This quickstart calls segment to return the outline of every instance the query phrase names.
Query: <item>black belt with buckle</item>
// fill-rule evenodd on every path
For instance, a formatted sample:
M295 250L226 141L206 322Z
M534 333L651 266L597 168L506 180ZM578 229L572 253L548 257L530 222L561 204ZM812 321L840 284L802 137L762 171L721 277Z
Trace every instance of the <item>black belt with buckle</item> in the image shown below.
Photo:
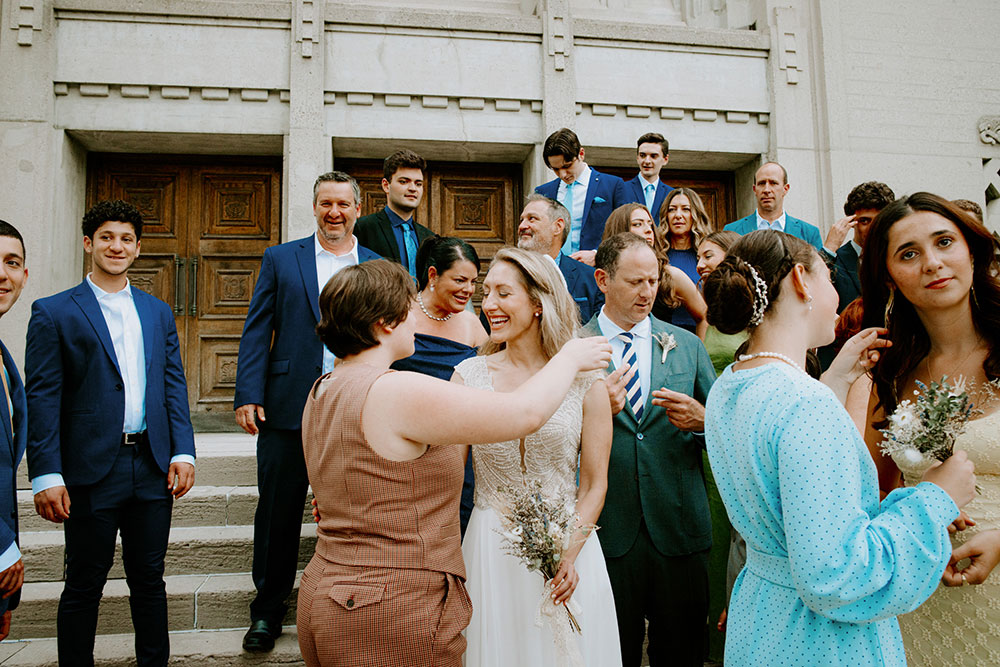
M133 446L141 444L146 439L147 431L140 431L142 432L126 433L122 434L121 444L124 446Z

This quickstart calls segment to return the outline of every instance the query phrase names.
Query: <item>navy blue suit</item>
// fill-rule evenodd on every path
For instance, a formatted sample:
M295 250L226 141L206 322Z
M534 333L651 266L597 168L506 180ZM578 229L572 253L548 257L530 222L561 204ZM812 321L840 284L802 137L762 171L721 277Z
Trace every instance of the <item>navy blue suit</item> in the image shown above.
M252 621L262 620L280 624L286 612L285 600L291 592L297 567L302 515L308 482L301 442L301 417L308 393L323 369L323 345L314 330L320 319L318 282L315 258L315 234L268 248L263 257L239 347L234 407L252 404L263 406L266 421L258 423L257 464L259 497L254 526L253 578L257 594L250 608ZM358 261L378 259L378 255L358 244Z
M784 232L808 242L820 252L823 247L823 241L818 228L811 224L786 214ZM724 229L728 231L734 231L741 235L744 235L757 230L756 212L726 225Z
M60 664L91 664L100 598L114 557L116 535L120 532L136 642L138 666L165 666L169 657L166 597L163 576L172 505L166 477L171 456L195 453L186 384L172 310L160 300L134 287L131 292L141 326L145 363L145 437L136 445L123 444L125 405L124 381L105 317L91 287L85 281L71 289L34 302L28 328L26 355L26 391L28 410L27 464L30 477L61 472L72 504L69 517L64 524L66 547L66 582L58 607L57 640Z
M595 280L593 267L573 259L563 254L559 259L559 267L566 280L568 290L579 308L581 317L581 324L587 322L601 310L605 300L604 293L600 291Z
M648 183L639 175L625 183L626 191L629 201L645 205L646 202L644 189ZM658 225L660 221L659 212L662 205L667 196L674 188L659 180L655 192L653 204L650 212L653 219L654 225Z
M619 177L599 172L591 167L591 174L582 216L579 250L595 250L601 242L606 220L615 208L632 201L626 194L624 182ZM534 191L557 201L560 179L556 178L537 187Z
M10 546L18 541L18 523L16 489L17 470L25 450L27 438L26 419L27 412L24 386L13 359L5 346L0 341L0 353L4 367L7 371L9 378L10 398L13 409L13 434L11 430L11 417L6 400L0 400L0 486L0 554L4 553ZM20 597L20 589L10 597L0 601L0 613L17 608Z

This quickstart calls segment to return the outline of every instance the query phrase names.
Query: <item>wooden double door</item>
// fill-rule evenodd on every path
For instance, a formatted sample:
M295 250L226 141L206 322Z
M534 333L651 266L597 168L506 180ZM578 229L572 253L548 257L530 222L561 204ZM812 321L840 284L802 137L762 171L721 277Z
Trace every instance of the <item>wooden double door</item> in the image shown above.
M430 162L425 174L424 194L415 219L440 235L461 238L474 247L482 262L481 279L484 275L490 261L498 249L516 242L516 234L522 205L521 186L521 165L513 164ZM350 173L360 183L362 206L361 215L379 212L386 204L386 196L381 187L382 176L382 161L338 159L334 168ZM474 302L477 307L481 301L481 280L478 280Z
M122 199L138 207L144 221L140 255L129 273L131 284L165 301L173 308L187 380L192 419L197 430L234 430L233 405L239 340L265 248L280 242L281 160L274 158L219 158L108 154L92 154L88 162L87 207L102 199Z

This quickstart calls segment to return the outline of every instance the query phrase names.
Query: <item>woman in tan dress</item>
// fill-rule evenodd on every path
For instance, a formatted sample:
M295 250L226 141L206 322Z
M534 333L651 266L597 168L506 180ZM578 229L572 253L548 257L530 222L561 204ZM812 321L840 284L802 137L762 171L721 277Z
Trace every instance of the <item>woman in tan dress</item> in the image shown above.
M316 551L300 582L297 623L301 653L309 667L428 665L459 667L466 644L462 634L472 610L465 590L458 515L466 447L449 445L493 442L523 437L546 422L563 400L578 372L605 367L610 359L610 346L604 338L571 340L544 368L513 392L500 394L461 386L416 373L389 371L390 363L413 354L415 323L409 316L413 281L401 266L379 259L343 269L325 287L319 300L322 320L316 329L325 345L341 360L332 372L316 381L302 416L305 459L320 518Z

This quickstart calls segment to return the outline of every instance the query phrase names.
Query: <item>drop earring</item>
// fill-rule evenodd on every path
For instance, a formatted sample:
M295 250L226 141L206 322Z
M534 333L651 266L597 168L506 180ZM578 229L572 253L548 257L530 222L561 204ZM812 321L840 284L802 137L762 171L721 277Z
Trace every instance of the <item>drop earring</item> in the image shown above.
M813 298L812 296L807 294L805 300L807 304L808 308L807 308L810 312L812 309L812 304Z

